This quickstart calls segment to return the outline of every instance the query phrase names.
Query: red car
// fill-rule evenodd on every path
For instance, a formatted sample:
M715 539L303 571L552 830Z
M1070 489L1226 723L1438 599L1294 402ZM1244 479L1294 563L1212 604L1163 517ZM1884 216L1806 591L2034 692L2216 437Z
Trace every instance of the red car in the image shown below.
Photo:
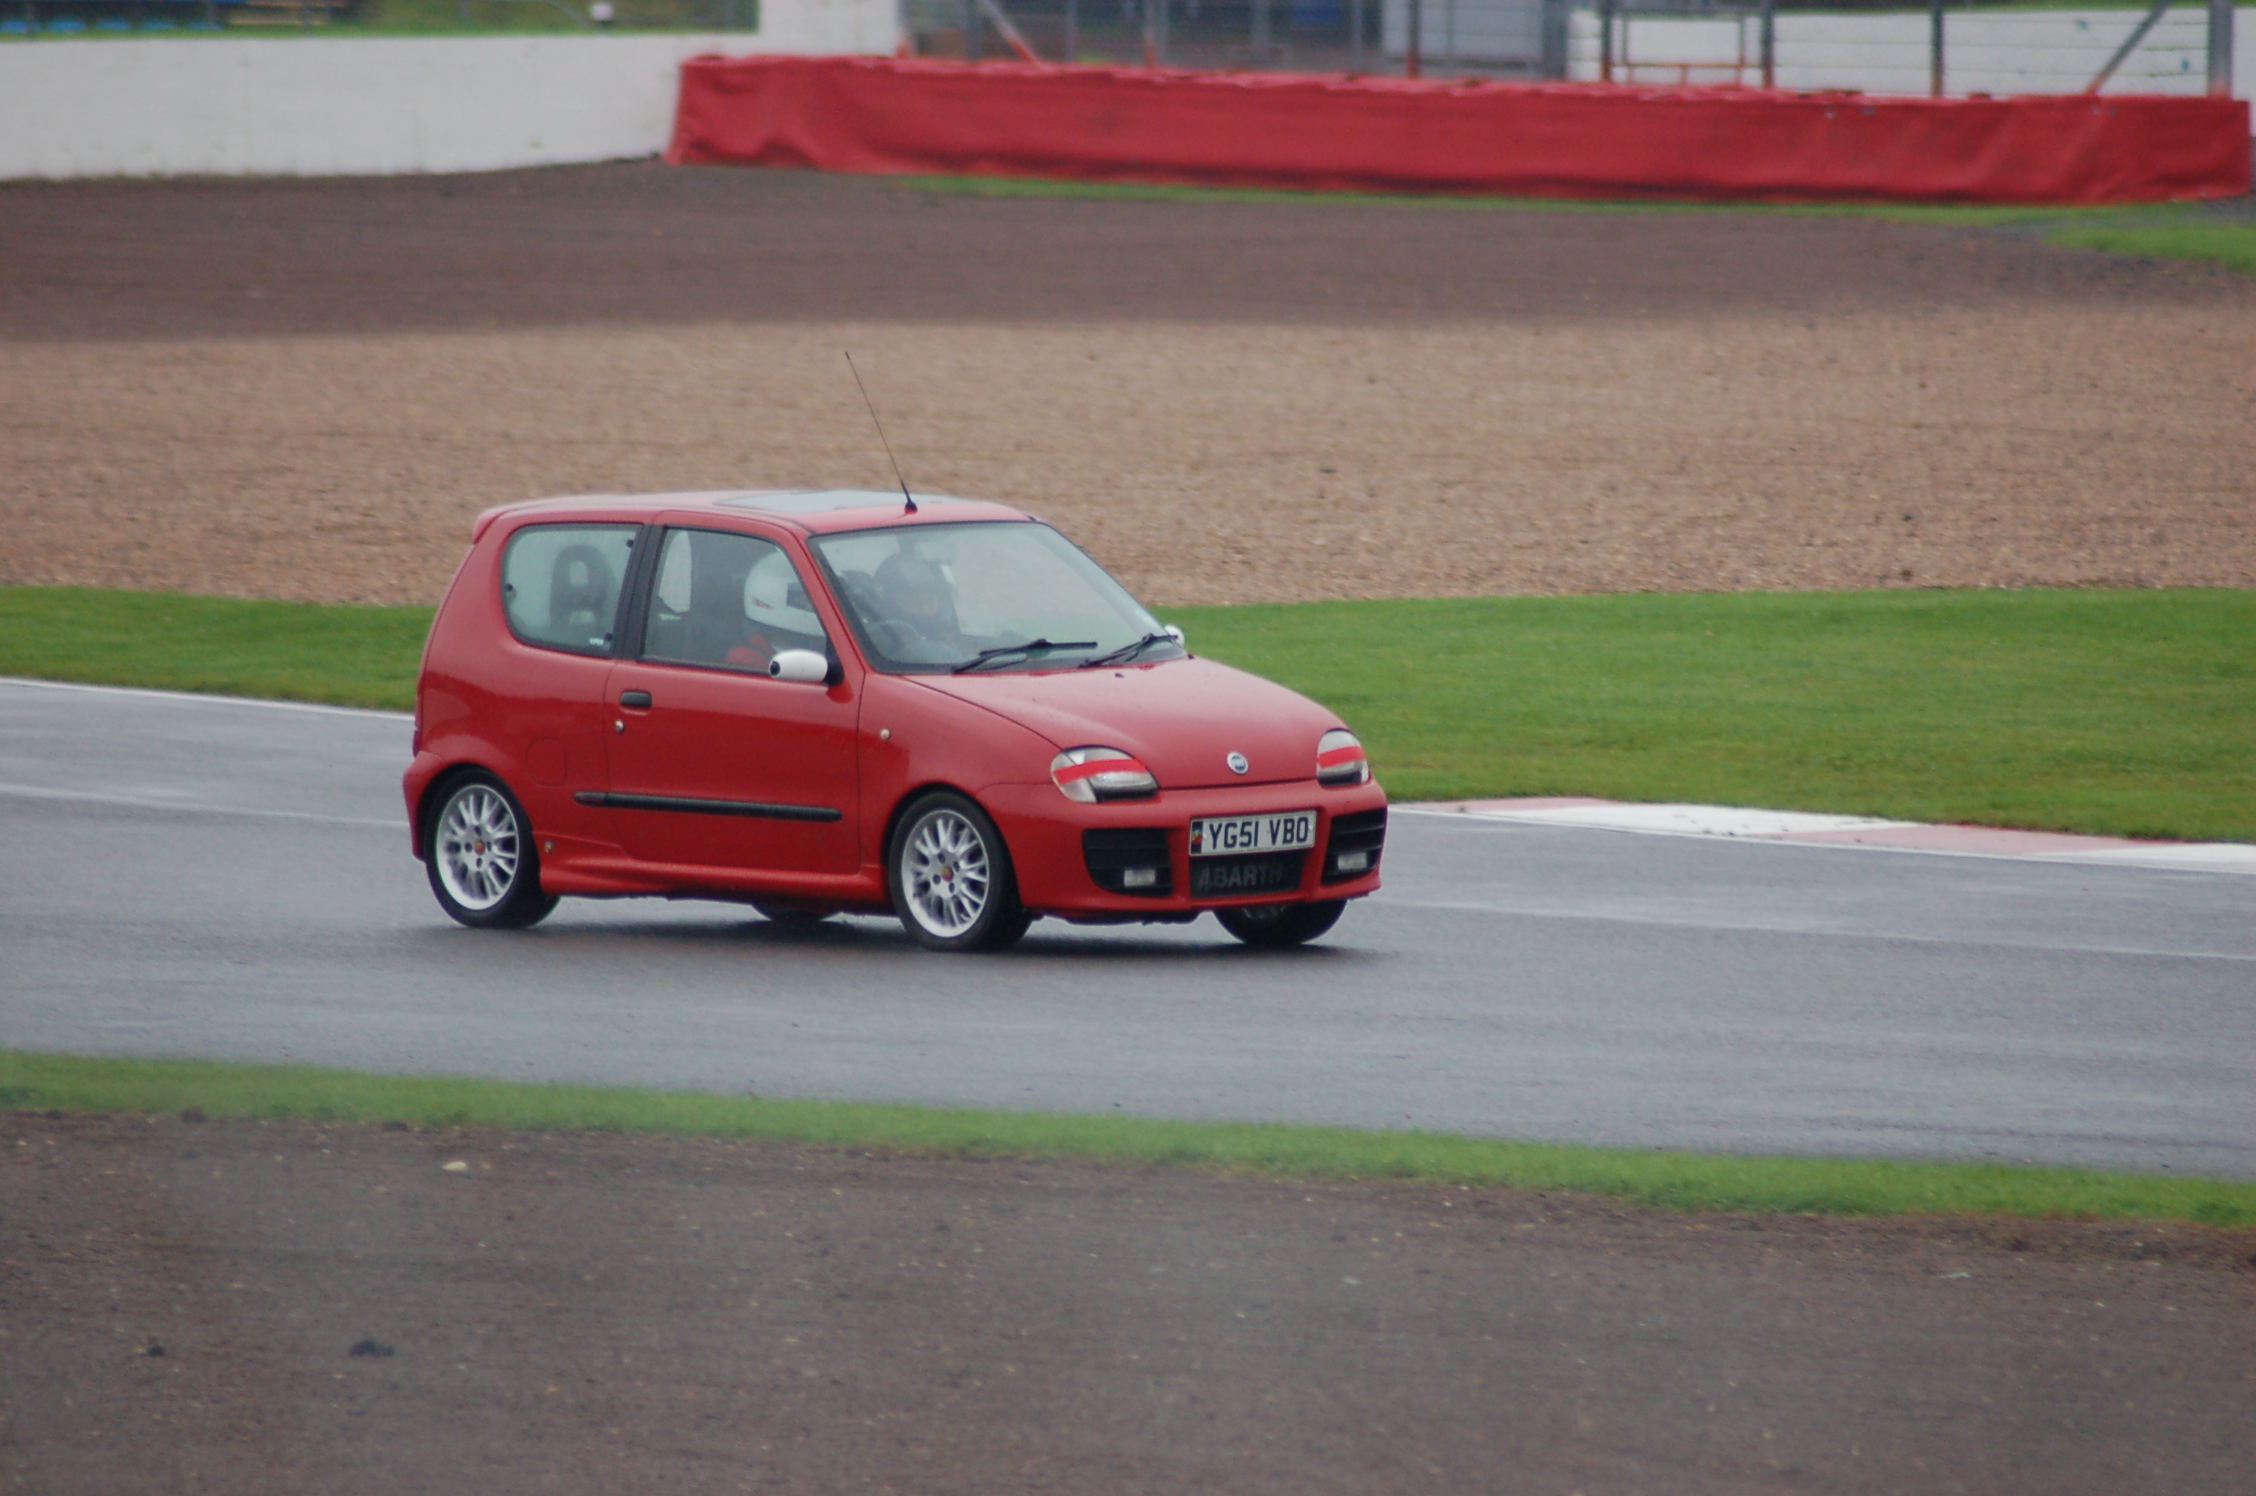
M1250 945L1298 945L1330 929L1347 901L1376 891L1387 807L1361 746L1334 715L1292 691L1193 655L1097 564L1047 524L993 503L857 491L711 493L545 500L487 511L434 622L419 674L413 760L403 781L416 852L446 913L472 927L528 927L565 896L698 896L746 902L778 921L893 912L922 944L943 950L1007 946L1041 915L1085 923L1186 922L1209 910Z

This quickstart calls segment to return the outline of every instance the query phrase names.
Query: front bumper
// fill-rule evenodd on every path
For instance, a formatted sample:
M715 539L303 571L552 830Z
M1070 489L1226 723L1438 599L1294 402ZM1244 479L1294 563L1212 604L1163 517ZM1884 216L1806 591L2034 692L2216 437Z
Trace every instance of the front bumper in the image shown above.
M1344 789L1323 787L1311 779L1280 783L1165 792L1147 800L1086 805L1067 800L1050 784L991 786L979 796L1009 844L1022 903L1039 913L1133 919L1167 919L1221 907L1362 897L1378 889L1386 796L1376 783ZM1315 847L1299 856L1298 874L1281 887L1264 871L1247 892L1216 891L1229 878L1202 877L1207 892L1195 892L1188 833L1194 817L1260 814L1311 808L1319 812ZM1120 875L1159 868L1162 843L1165 879L1128 887ZM1362 870L1342 870L1335 853L1368 858ZM1335 839L1335 822L1351 818ZM1210 866L1230 859L1206 859Z

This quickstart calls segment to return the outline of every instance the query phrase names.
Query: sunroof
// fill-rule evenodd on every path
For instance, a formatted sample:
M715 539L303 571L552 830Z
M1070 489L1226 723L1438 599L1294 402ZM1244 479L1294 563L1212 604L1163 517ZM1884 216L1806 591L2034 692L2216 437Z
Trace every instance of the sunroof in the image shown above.
M857 508L901 504L901 493L897 490L816 490L812 491L768 491L747 493L721 500L722 504L788 514L810 514ZM950 496L921 494L915 496L918 506L968 502Z

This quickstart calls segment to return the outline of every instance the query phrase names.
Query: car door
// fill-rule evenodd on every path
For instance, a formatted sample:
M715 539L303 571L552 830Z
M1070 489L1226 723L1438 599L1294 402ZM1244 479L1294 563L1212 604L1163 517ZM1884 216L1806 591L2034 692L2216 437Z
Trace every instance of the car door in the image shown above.
M662 532L642 593L640 626L628 641L635 656L614 666L607 691L612 721L608 802L628 854L648 862L744 870L844 873L858 868L857 692L834 665L831 683L786 682L767 675L768 660L785 648L810 649L837 659L792 555L776 539L743 531L674 526Z

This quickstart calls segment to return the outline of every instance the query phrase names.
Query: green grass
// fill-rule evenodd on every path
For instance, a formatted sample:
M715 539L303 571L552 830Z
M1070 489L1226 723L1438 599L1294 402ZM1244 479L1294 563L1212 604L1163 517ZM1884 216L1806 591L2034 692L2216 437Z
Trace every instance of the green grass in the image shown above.
M1657 211L1733 211L1740 205L1453 194L1428 194L1080 181L1059 179L916 175L895 177L892 184L904 191L980 197L1090 199L1194 203L1227 202L1343 206L1415 207L1459 210L1594 213L1639 213Z
M2102 223L2065 225L2050 229L2046 235L2054 243L2124 256L2213 262L2243 273L2256 274L2256 220L2238 223L2116 224Z
M2026 232L2060 245L2134 257L2205 261L2256 274L2256 217L2243 198L2224 204L2159 204L2089 207L1891 203L1773 204L1651 199L1623 200L1365 192L1329 192L981 177L907 176L895 182L907 191L1002 197L1104 198L1147 201L1280 203L1584 214L1694 213L1860 216L1899 222Z
M603 35L587 18L587 0L360 0L356 5L337 4L326 21L300 26L294 18L248 21L237 14L230 25L208 30L190 24L202 12L171 6L176 27L166 31L51 33L5 38L26 45L48 40L165 39L196 40L266 40L305 37L338 39L362 37L451 37L540 34ZM611 34L645 34L656 31L701 32L757 28L758 0L613 0L618 18ZM318 16L319 0L308 0L309 8Z
M314 33L341 36L459 36L468 34L531 33L602 34L587 20L587 0L362 0L355 14ZM612 34L634 34L662 30L702 32L737 29L728 24L731 0L613 0L618 19ZM732 0L736 21L746 29L757 29L758 0Z
M1934 1214L2191 1221L2216 1226L2256 1225L2256 1184L2010 1165L1739 1157L1492 1141L1418 1132L1366 1132L1313 1126L1187 1123L1126 1118L775 1100L756 1097L422 1077L201 1061L142 1061L0 1051L0 1107L107 1113L167 1113L195 1106L210 1116L551 1130L558 1129L733 1137L950 1157L1060 1158L1129 1165L1189 1167L1276 1179L1378 1179L1592 1193L1670 1209L1867 1216Z
M1363 736L1390 792L1399 800L1547 794L1718 803L2155 837L2256 841L2256 591L1951 591L1868 593L1686 594L1380 601L1169 610L1199 652L1286 683L1330 705ZM255 602L77 589L0 588L0 674L408 709L428 610Z
M1024 177L905 175L892 180L903 191L1010 198L1114 199L1143 201L1272 203L1346 207L1369 206L1515 212L1625 214L1665 213L1859 216L1976 227L2012 226L2033 223L2168 219L2215 209L2177 203L2089 206L1868 202L1810 203L1722 202L1704 199L1638 198L1569 198L1479 194L1322 190L1089 181Z
M411 710L415 677L432 608L300 604L96 589L0 587L0 675Z
M1647 594L1588 597L1393 601L1167 611L1200 650L1306 691L1339 711L1364 739L1392 795L1404 799L1551 794L1750 805L2144 836L2256 840L2256 592L2192 591L1914 591L1849 594Z

